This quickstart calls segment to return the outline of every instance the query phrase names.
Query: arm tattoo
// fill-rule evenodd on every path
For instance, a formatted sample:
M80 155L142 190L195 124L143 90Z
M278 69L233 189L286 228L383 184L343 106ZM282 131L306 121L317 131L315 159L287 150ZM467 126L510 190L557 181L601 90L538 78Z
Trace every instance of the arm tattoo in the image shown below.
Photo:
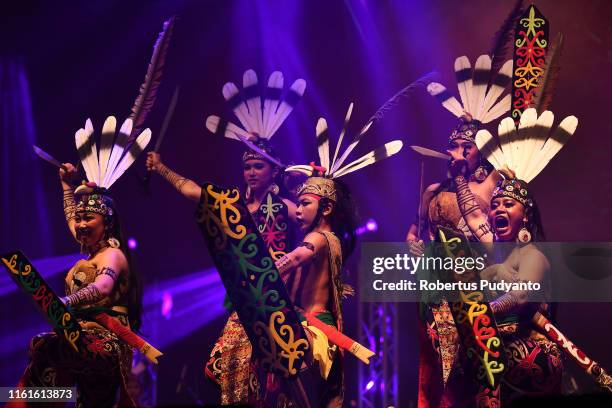
M68 223L75 218L76 203L74 198L74 194L73 189L70 188L63 190L63 207L66 220Z
M488 234L492 233L491 229L488 223L485 222L484 224L480 224L475 232L476 238L480 240L482 237Z
M91 304L95 303L103 299L104 297L96 286L92 284L87 286L70 295L63 298L66 304L73 307L75 306Z
M479 206L466 180L463 176L455 176L455 182L457 186L457 201L461 212L464 217L473 212L478 210Z
M178 192L182 193L182 189L183 185L191 180L188 179L178 174L171 170L165 165L161 164L159 167L158 173L163 177L171 184L175 187Z
M117 279L117 273L111 268L107 267L103 267L101 270L97 270L96 272L96 276L103 275L108 275L113 281L114 283Z
M303 241L296 246L299 247L304 247L308 249L313 252L315 252L315 248L313 244L309 242Z
M283 255L275 264L278 271L282 274L291 268L293 264L292 259L287 255Z
M517 298L512 292L508 292L490 303L491 308L494 314L506 314L510 312L517 306L521 303Z

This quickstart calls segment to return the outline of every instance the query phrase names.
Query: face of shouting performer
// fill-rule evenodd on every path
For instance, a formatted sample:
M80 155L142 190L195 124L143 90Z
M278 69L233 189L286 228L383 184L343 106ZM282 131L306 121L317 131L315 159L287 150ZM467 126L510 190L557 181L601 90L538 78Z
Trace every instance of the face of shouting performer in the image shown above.
M497 197L492 200L489 215L489 221L493 228L498 240L504 242L511 242L516 241L519 231L528 220L524 205L510 197L501 197Z
M265 190L273 183L278 171L278 169L270 163L264 160L253 159L244 162L243 172L244 180L253 192L257 193Z
M475 144L465 139L457 138L449 143L449 152L453 152L460 156L464 157L466 159L468 170L470 174L474 172L478 166L480 162L480 153Z
M332 205L328 204L322 211L321 217L317 217L321 203L321 198L313 194L306 193L299 196L298 203L299 205L296 211L296 218L301 231L306 232L312 231L315 228L321 223L321 221L330 215L332 210Z
M104 225L104 219L102 215L92 212L83 211L75 213L75 227L77 239L84 246L89 247L94 245L103 239L105 230Z

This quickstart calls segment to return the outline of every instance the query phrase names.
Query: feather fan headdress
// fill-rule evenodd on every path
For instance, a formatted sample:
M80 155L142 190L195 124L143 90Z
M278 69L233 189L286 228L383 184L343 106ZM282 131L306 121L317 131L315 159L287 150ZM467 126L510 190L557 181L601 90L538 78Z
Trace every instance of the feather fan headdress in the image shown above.
M404 144L399 140L389 142L382 146L343 166L349 155L372 125L375 119L371 118L354 138L342 154L338 157L340 148L347 129L348 123L352 114L353 106L352 102L349 106L334 154L332 160L330 156L328 127L325 118L318 119L316 130L316 135L320 162L318 166L313 162L308 165L298 165L287 167L285 171L302 173L309 177L298 189L298 195L305 193L310 193L336 201L337 198L335 184L333 180L363 168L398 153Z
M553 113L545 110L539 117L535 108L529 108L523 112L517 129L512 117L507 117L501 121L498 127L498 134L499 144L487 130L480 130L476 136L476 144L486 159L499 171L510 175L495 189L493 197L506 196L513 198L527 206L534 205L527 186L546 166L551 160L569 140L577 128L578 120L575 116L569 116L563 119L557 128L551 133L554 117Z
M100 140L100 148L98 152L95 140L94 130L91 120L87 119L85 127L78 130L75 135L76 146L82 166L85 171L88 182L76 187L75 194L84 196L84 200L80 200L77 205L77 210L91 211L107 216L112 216L112 200L106 196L106 192L125 172L134 162L140 153L145 149L151 138L151 131L147 128L138 135L130 147L126 148L132 129L133 123L131 119L126 119L122 125L116 137L116 118L110 115L104 123Z
M475 135L482 125L498 118L510 110L511 100L511 95L507 94L500 99L512 77L512 60L505 61L498 73L491 71L491 57L487 55L482 55L477 59L473 69L468 58L464 56L457 58L454 66L461 103L440 83L432 82L427 87L428 92L437 99L448 110L462 121L455 129L450 136L449 141L460 138L475 142Z
M242 127L212 114L206 120L206 128L213 133L222 135L228 138L243 142L250 149L243 155L243 161L251 159L264 159L282 168L283 165L271 148L268 142L287 118L304 94L306 83L304 79L297 79L287 91L283 93L284 81L283 74L277 70L270 75L264 94L260 95L258 79L254 70L250 69L243 74L243 86L241 90L232 82L226 83L222 89L223 96L240 122Z

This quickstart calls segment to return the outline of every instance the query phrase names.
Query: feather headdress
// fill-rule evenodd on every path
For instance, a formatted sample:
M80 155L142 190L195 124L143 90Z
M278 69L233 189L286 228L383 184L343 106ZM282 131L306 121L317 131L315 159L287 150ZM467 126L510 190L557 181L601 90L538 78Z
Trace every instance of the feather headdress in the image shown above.
M563 119L557 128L551 133L554 117L553 113L545 110L539 117L535 108L529 108L523 112L518 127L515 126L514 120L510 117L503 118L498 127L499 144L487 130L480 130L476 136L476 144L486 159L499 171L510 176L502 184L494 193L494 195L505 195L516 199L526 205L530 205L530 195L526 185L534 179L569 140L577 128L578 120L575 116L569 116ZM516 187L519 180L520 189Z
M481 125L493 121L510 110L511 97L509 93L500 99L512 77L512 59L505 62L498 73L491 71L491 57L487 55L481 55L476 61L475 65L472 69L469 59L465 56L460 57L455 60L455 71L461 103L440 83L432 82L427 87L428 92L438 100L448 110L462 121L451 135L450 140L461 138L474 142L474 137ZM490 81L492 75L494 79Z
M129 118L124 121L116 137L115 137L117 121L115 117L109 116L104 123L100 139L101 143L99 153L97 150L92 122L88 118L84 127L78 130L75 135L75 141L80 160L89 182L94 183L97 188L109 189L117 180L133 163L139 154L145 149L151 138L151 132L148 128L138 135L131 147L127 147L128 139L132 131L133 123ZM79 186L75 192L87 192L87 186Z
M336 192L333 180L392 156L401 150L403 143L399 140L391 141L380 147L343 166L349 155L370 128L374 119L370 119L354 137L342 154L338 157L340 147L352 114L353 103L351 103L346 114L343 127L332 159L330 155L330 148L327 122L323 117L318 120L316 128L316 134L320 164L316 166L314 162L308 165L298 165L287 167L285 171L302 173L309 177L306 181L298 190L298 194L309 192L336 201Z
M276 71L270 75L264 94L260 96L258 78L254 70L250 69L243 74L243 88L239 89L233 82L226 83L222 89L223 96L238 119L242 127L212 114L206 120L206 128L214 134L219 134L231 139L242 141L249 148L249 152L245 153L244 160L258 156L275 164L282 167L282 163L271 153L267 143L280 127L303 96L306 86L305 79L296 79L287 91L283 92L284 84L284 78L282 72Z

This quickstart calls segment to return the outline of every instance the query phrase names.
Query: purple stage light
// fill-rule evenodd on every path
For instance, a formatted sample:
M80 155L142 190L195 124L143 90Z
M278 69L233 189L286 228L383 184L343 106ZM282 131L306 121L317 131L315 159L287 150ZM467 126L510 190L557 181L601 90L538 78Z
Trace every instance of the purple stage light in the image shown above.
M376 232L378 228L378 226L376 220L372 219L369 219L366 223L366 230L370 232Z
M163 317L166 319L170 319L173 306L173 300L172 296L168 291L164 291L162 298L161 312Z
M127 244L129 248L129 249L134 250L137 248L137 242L135 238L132 237L128 239Z
M356 234L358 235L362 235L366 233L375 232L377 231L378 227L376 220L375 220L371 218L366 221L366 223L360 226L356 229Z
M368 391L374 386L375 382L374 380L370 380L366 385L365 390Z

